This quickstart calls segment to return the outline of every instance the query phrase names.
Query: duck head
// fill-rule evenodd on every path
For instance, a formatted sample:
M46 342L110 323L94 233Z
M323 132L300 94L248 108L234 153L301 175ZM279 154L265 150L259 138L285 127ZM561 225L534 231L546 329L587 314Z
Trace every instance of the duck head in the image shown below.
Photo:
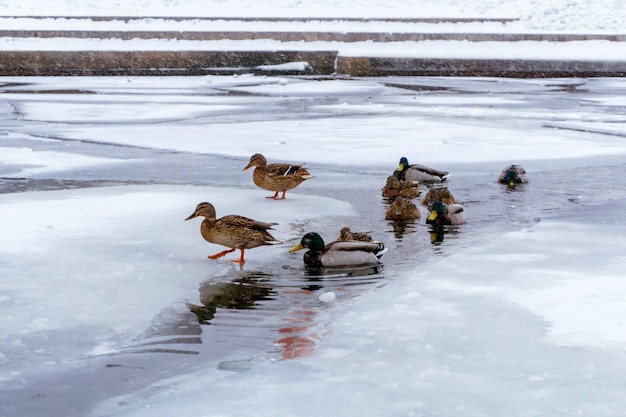
M506 182L510 188L515 188L515 184L519 181L518 177L515 171L511 169L507 171L504 178L504 182Z
M401 157L399 164L398 171L402 171L409 166L409 163L407 158L405 157Z
M256 153L250 157L250 161L249 162L243 170L246 170L254 166L255 167L263 167L267 165L267 161L265 157L261 154L260 153Z
M290 249L289 253L292 253L305 248L315 252L321 252L324 250L325 246L324 242L321 236L317 233L313 232L309 232L303 236L299 244Z
M430 221L434 221L438 216L443 216L445 213L445 208L444 204L440 201L436 201L432 203L431 208L431 213L429 219Z
M197 206L194 212L184 220L188 221L195 218L200 216L211 219L216 219L216 212L214 207L211 203L205 202L200 202Z

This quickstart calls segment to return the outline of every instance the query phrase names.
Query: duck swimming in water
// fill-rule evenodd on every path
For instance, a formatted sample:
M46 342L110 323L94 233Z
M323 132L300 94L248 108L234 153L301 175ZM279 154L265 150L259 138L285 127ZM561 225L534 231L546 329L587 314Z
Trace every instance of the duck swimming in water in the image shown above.
M441 201L434 201L431 206L431 213L425 223L436 226L449 225L458 225L466 223L466 216L463 207L459 204L444 205Z
M398 168L394 171L393 175L402 181L418 181L422 183L436 183L445 181L446 177L449 173L446 171L442 171L419 164L409 164L407 157L401 157Z
M454 197L447 187L442 185L436 185L430 188L422 200L422 205L426 206L430 206L433 202L437 201L441 201L443 204L448 205L456 203L456 201Z
M519 165L512 164L506 167L501 173L498 178L498 182L502 184L507 184L511 188L515 188L516 184L528 183L528 180L525 169Z
M371 235L367 232L352 232L350 228L346 226L341 229L339 236L337 240L344 241L361 241L370 242L374 241Z
M396 176L392 175L387 178L385 186L382 190L382 197L394 198L400 196L407 198L415 198L420 195L421 191L419 187L419 181L403 181L399 180Z
M410 200L402 197L397 197L389 206L386 212L385 218L388 220L402 221L419 219L421 215L419 208Z
M388 250L381 242L349 241L341 241L337 240L326 245L320 235L314 232L309 232L304 235L299 244L290 249L292 253L305 248L309 249L304 255L304 261L305 265L313 267L334 267L359 266L379 263L379 258Z

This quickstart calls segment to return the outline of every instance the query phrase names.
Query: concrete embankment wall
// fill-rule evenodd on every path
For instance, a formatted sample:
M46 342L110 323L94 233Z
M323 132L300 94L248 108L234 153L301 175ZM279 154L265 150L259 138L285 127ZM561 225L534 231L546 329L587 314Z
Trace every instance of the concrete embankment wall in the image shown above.
M133 76L166 75L223 75L249 73L272 75L316 75L320 76L343 75L364 77L371 76L484 76L530 78L569 77L626 77L626 60L622 62L511 60L443 59L407 58L343 57L336 51L0 51L0 76L102 76L125 75ZM305 67L299 68L287 64L299 62L307 63Z
M341 75L365 77L370 76L482 76L535 78L540 77L626 77L626 56L621 60L599 61L577 60L470 59L456 58L409 58L358 56L343 56L339 50L320 50L314 51L251 50L247 51L186 50L126 51L86 50L31 50L27 51L13 50L0 51L0 76L56 76L79 75L91 76L124 75L140 76L149 75L220 75L249 73L273 75L313 75L322 76ZM42 30L0 30L0 37L39 39L57 38L61 42L69 42L73 39L159 39L205 41L269 39L284 42L386 42L444 40L476 42L505 42L515 49L515 41L557 42L602 40L613 42L626 42L626 35L586 34L521 34L499 33L347 32L321 32L313 31L291 32L267 31L251 32L231 31L158 31ZM112 20L139 19L118 17L76 17L67 19ZM396 21L415 23L416 19L392 19ZM496 18L495 23L503 25L510 21ZM275 22L299 20L276 18ZM430 19L427 23L439 23L440 19ZM190 18L168 18L168 20L184 20ZM464 23L465 19L456 19L454 23ZM300 19L304 22L315 19Z
M0 51L0 76L67 76L71 75L94 76L130 75L138 76L153 75L205 75L212 74L221 75L254 72L268 74L299 74L326 75L334 73L337 51ZM271 68L273 66L282 66L297 62L305 62L309 64L305 69Z

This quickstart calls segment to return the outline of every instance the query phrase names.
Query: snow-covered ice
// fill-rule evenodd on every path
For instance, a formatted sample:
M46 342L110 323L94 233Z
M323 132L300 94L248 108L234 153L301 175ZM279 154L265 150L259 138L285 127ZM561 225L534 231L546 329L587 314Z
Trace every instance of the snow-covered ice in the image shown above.
M417 78L327 80L242 76L169 78L23 78L24 86L3 82L2 178L5 186L34 191L1 194L0 307L4 321L0 343L4 415L41 415L52 412L92 416L240 415L352 415L615 415L623 408L624 342L623 322L624 214L624 117L621 98L626 85L622 80L524 80ZM385 222L380 188L402 154L452 172L448 185L466 208L469 221L437 241L421 223L402 231ZM287 254L288 247L313 226L330 240L344 224L372 232L391 249L382 257L384 270L355 275L308 276L299 255ZM205 256L220 250L199 237L199 222L183 221L203 199L216 203L218 215L237 214L279 223L274 234L286 244L250 250L242 270L225 260L209 261ZM305 162L317 177L287 193L285 202L268 201L242 169L250 155L260 150L276 161ZM511 193L494 182L498 172L511 160L525 164L532 182ZM256 309L202 308L213 295L248 288Z

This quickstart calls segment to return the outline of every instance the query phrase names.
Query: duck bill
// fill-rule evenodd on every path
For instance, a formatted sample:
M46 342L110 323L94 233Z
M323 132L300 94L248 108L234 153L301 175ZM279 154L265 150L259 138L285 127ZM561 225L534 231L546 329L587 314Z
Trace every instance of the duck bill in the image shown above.
M429 218L430 221L434 221L437 217L437 212L433 210L430 215Z
M399 170L400 172L404 170L405 167L404 164L400 164L398 168L398 172Z
M288 251L291 253L292 253L300 250L304 248L301 243L299 243Z
M249 163L241 170L244 171L252 167L252 165L253 164Z
M187 217L185 220L186 221L196 218L198 216L194 211L194 213Z
M514 181L510 181L509 183L509 187L511 188L515 188L515 183Z

